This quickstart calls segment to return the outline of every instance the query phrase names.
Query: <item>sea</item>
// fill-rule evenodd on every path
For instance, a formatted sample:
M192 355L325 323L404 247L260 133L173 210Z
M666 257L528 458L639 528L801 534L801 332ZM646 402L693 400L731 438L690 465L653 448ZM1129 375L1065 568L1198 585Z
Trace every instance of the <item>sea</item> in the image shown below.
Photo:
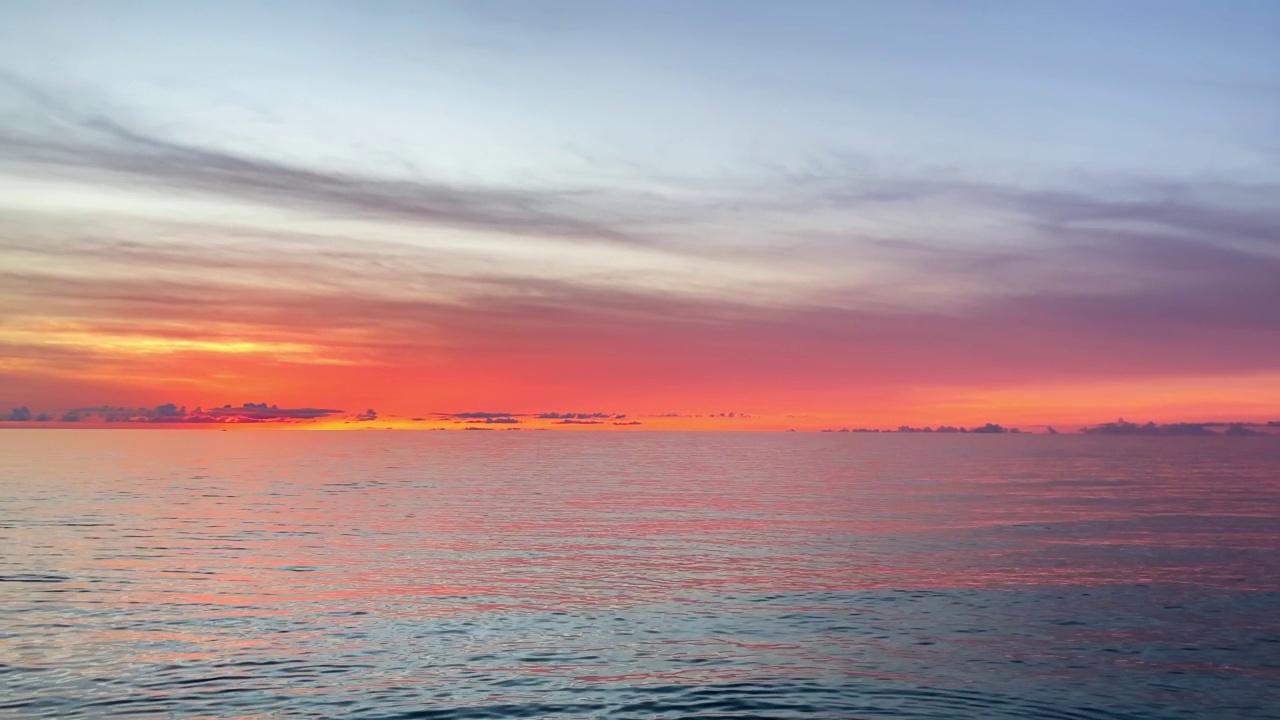
M0 716L20 718L847 718L1280 719L1280 437L1143 437L790 433L40 430L0 430Z

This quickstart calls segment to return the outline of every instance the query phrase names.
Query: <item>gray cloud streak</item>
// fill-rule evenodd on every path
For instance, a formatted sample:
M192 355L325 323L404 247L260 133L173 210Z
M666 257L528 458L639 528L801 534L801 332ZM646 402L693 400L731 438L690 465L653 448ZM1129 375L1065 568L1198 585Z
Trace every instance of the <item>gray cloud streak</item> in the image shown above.
M83 114L41 90L10 75L0 74L0 84L27 100L24 116L36 119L37 131L24 133L12 130L0 132L0 158L56 173L96 173L172 189L204 192L250 201L366 216L525 235L632 245L648 244L641 236L622 228L630 214L602 193L546 189L506 189L460 186L426 180L393 180L319 171L150 136L102 113Z

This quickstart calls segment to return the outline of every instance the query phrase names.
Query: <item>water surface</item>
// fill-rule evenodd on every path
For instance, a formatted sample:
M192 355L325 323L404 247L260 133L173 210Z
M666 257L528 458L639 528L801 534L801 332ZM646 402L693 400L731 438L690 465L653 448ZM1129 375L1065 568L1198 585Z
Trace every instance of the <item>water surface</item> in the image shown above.
M649 717L1001 718L1280 718L1280 438L1159 438L696 433L55 431L0 431L0 713L21 717L352 717L356 718Z

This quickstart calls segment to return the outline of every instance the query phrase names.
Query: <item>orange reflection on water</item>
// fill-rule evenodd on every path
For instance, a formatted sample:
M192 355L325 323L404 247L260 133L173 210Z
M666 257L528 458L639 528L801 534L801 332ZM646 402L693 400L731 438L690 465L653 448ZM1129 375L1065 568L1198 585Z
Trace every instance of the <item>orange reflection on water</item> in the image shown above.
M23 434L22 451L0 446L0 468L7 479L0 609L21 641L0 649L0 663L127 679L138 661L184 688L208 677L275 679L289 698L313 697L343 673L349 694L466 686L494 703L556 687L728 685L773 676L906 683L916 667L957 673L956 685L974 681L965 668L1026 664L1022 678L1068 678L1079 647L1100 648L1102 675L1132 667L1125 645L1161 646L1186 627L1202 633L1222 607L1187 612L1168 602L1171 621L1143 625L1152 604L1142 584L1232 593L1233 608L1267 604L1256 591L1280 592L1275 515L1280 446L1268 439L911 436L419 433L35 433ZM1152 656L1151 671L1269 675L1239 660ZM64 637L49 637L48 627L75 628ZM1128 619L1113 619L1117 606L1131 608ZM33 695L54 692L37 679ZM1238 618L1233 628L1261 632Z

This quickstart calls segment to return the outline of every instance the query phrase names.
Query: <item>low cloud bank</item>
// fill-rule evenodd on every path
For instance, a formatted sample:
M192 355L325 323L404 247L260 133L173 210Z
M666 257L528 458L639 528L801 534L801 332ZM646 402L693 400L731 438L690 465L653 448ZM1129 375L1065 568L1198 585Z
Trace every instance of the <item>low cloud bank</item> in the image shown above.
M1252 427L1274 427L1280 423L1270 422L1265 425L1241 422L1210 422L1157 424L1153 422L1138 424L1120 419L1114 422L1081 428L1081 433L1092 435L1159 436L1203 436L1207 435L1252 436L1268 434Z
M104 406L77 408L65 411L56 418L59 423L90 423L94 422L155 424L270 423L306 422L341 414L342 410L321 408L283 408L265 403L245 403L239 406L225 405L213 408L196 407L192 410L172 403L151 407L135 408ZM55 417L48 413L33 414L27 406L12 409L8 416L0 416L0 420L18 422L51 422ZM376 418L376 412L370 419Z

